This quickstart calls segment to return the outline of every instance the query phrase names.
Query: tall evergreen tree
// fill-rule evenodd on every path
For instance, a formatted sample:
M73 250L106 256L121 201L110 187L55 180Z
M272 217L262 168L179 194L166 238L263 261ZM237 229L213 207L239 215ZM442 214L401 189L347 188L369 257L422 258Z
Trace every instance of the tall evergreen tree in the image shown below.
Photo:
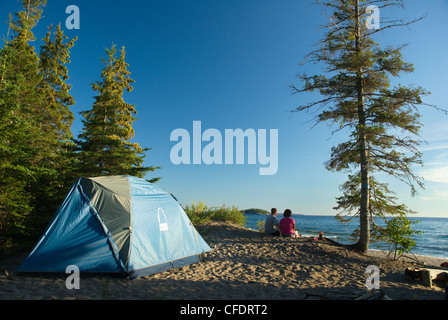
M33 192L39 200L35 203L35 209L42 213L53 214L69 186L73 183L74 177L72 172L75 165L74 144L72 140L73 136L71 129L74 117L70 107L76 103L70 93L71 85L66 82L69 78L67 66L70 62L70 50L74 45L77 37L68 41L59 25L54 31L52 25L43 40L40 52L39 70L41 79L36 90L44 96L40 110L39 117L41 137L44 147L40 150L46 149L45 156L41 157L40 167L47 169L46 174L39 176Z
M421 126L418 106L423 104L421 97L429 93L422 88L399 85L391 88L390 78L399 76L403 73L413 72L413 65L405 62L401 52L403 47L381 47L374 39L374 34L392 27L406 26L421 19L409 21L381 19L379 28L371 28L368 24L371 14L366 8L370 5L375 5L377 9L384 11L391 6L402 6L403 1L397 0L370 1L366 0L334 0L318 3L331 11L330 22L326 27L327 31L317 50L311 52L308 58L315 63L324 62L327 66L327 73L318 75L302 75L303 87L298 89L293 83L291 89L293 93L312 92L316 91L321 95L322 99L297 107L295 111L317 111L316 123L328 122L337 126L336 132L347 132L347 140L332 148L330 160L325 164L328 171L350 171L349 180L342 186L343 196L337 199L340 216L351 214L359 217L359 241L353 246L357 251L366 252L369 248L371 224L374 216L401 215L411 212L405 205L397 205L386 184L377 182L374 173L384 172L401 180L409 185L414 195L416 186L423 187L423 181L413 173L413 165L422 165L421 154L418 150L418 145L422 142L419 134Z
M48 128L44 128L43 131L57 137L51 142L65 144L70 142L73 137L71 130L74 116L69 107L75 104L74 98L70 95L71 85L66 82L69 79L67 65L71 62L70 57L70 51L78 37L76 37L65 43L68 38L64 34L59 24L53 34L51 28L43 39L44 43L41 47L40 54L40 62L39 66L42 79L38 87L38 89L45 93L45 98L44 103L46 107L44 123ZM59 149L58 144L54 148ZM51 39L54 33L54 40Z
M12 234L19 234L25 231L25 220L32 211L33 195L28 192L30 186L34 183L36 176L45 172L39 165L41 155L39 141L40 143L39 117L34 117L42 104L43 97L36 89L41 80L38 70L39 64L39 59L30 42L34 40L32 29L40 19L46 0L22 0L22 10L15 14L15 19L10 18L11 39L7 39L5 44L0 53L1 74L0 79L0 193L0 227L3 235Z
M134 116L137 112L134 106L125 102L123 96L125 92L131 92L134 81L130 77L129 66L125 59L126 54L124 46L117 57L116 45L112 45L111 49L106 49L108 59L102 59L104 66L101 76L102 80L92 84L92 89L99 94L94 97L95 101L91 109L82 112L84 128L76 141L79 147L80 174L88 176L117 175L127 175L143 177L146 172L153 171L159 167L146 167L142 165L145 157L144 152L151 149L147 148L143 149L138 143L130 141L134 136L133 124L136 119ZM158 178L150 180L154 183Z

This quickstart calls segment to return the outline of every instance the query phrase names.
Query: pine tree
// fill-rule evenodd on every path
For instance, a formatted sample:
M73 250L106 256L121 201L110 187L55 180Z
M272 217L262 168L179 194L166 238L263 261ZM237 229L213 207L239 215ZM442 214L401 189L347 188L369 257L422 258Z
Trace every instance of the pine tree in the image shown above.
M34 196L29 193L29 187L34 183L36 176L46 171L39 166L41 157L40 142L39 119L35 116L42 104L43 97L36 89L41 80L38 70L39 64L39 59L34 49L29 43L35 39L32 30L40 19L46 0L22 0L22 6L23 10L15 14L16 19L10 18L11 39L6 39L5 44L0 53L1 78L0 82L0 228L4 236L11 234L23 234L26 230L26 220L33 210L32 204Z
M41 76L41 80L36 90L44 96L39 114L39 119L42 144L41 153L45 152L45 156L42 156L40 166L47 169L46 173L39 176L33 192L38 200L35 204L35 210L42 214L46 213L52 215L75 178L73 172L75 164L73 136L71 129L74 117L70 107L76 103L70 93L71 85L66 82L69 78L67 66L70 62L70 50L74 45L77 37L67 42L67 37L58 25L54 31L52 25L44 38L40 51L39 72Z
M43 40L44 42L41 48L40 55L40 72L42 76L42 80L37 88L45 93L45 98L44 103L46 107L44 123L48 128L43 129L45 133L49 133L57 138L52 141L53 142L65 144L71 141L73 137L71 130L74 116L69 107L75 104L74 98L70 94L71 85L66 82L69 79L67 65L71 62L70 57L70 51L78 37L76 37L65 43L63 42L68 39L64 34L59 24L54 32L54 40L52 40L52 26ZM59 146L56 145L51 147L59 150Z
M125 92L131 92L134 81L130 77L130 73L125 58L126 54L124 46L116 58L117 52L115 44L110 49L106 49L108 59L102 59L104 66L101 76L102 80L92 84L92 89L99 93L94 97L95 101L91 109L83 112L83 129L76 141L79 147L80 174L88 176L119 175L129 175L139 177L143 177L146 172L153 171L159 167L148 167L142 166L145 157L144 152L151 149L147 148L144 149L137 143L131 141L135 134L132 125L136 119L134 115L138 114L134 106L125 102L123 96ZM158 178L150 180L154 183Z
M378 172L384 172L405 182L411 187L411 194L415 194L416 186L423 187L423 180L412 171L414 165L422 165L421 153L417 150L421 142L419 105L424 105L421 97L430 93L420 87L412 87L400 85L391 88L390 78L414 71L413 65L404 61L401 51L403 47L381 47L374 39L374 34L392 27L406 26L419 20L406 21L382 19L379 28L371 28L366 23L371 14L365 9L371 4L383 11L392 6L402 6L402 1L396 0L388 1L336 0L319 3L332 12L326 33L318 49L310 53L308 57L314 63L324 62L328 66L326 75L302 75L303 87L298 89L293 83L291 87L293 94L316 91L324 98L298 107L293 111L317 111L316 123L327 122L338 127L334 132L347 132L348 140L332 148L330 160L325 164L328 170L350 172L349 180L342 186L343 196L337 199L341 215L352 214L360 218L359 239L353 248L365 253L369 247L372 216L401 215L411 212L405 205L397 205L386 184L379 183L373 175Z

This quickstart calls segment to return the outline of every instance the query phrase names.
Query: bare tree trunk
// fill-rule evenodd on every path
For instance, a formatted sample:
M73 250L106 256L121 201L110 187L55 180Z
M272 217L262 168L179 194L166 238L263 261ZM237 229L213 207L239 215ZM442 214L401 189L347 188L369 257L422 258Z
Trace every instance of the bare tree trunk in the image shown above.
M369 183L368 151L366 144L366 133L365 129L366 123L365 107L363 91L362 68L360 68L357 73L357 91L358 113L358 121L359 125L358 129L359 135L360 165L361 175L361 192L360 215L360 228L359 241L354 247L356 250L364 253L368 251L370 238L369 213L369 202L370 198ZM360 45L360 26L360 15L359 0L357 0L355 4L355 9L356 15L355 19L356 35L356 55L361 51Z

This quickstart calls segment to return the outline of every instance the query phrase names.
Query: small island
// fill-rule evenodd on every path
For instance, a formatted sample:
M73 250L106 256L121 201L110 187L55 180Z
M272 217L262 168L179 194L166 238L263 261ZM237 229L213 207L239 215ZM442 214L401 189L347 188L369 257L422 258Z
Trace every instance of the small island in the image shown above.
M270 213L270 211L264 209L256 208L249 208L251 209L246 209L242 211L244 215L245 214L252 214L269 215ZM295 215L300 216L304 216L304 214L292 213ZM279 212L277 213L282 213L280 212Z

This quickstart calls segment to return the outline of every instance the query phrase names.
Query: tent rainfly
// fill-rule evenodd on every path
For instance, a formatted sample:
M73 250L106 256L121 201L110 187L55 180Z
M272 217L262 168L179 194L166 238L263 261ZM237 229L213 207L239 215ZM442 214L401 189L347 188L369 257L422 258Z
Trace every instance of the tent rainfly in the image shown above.
M92 178L78 178L34 248L19 268L20 272L65 272L68 266L75 265L82 272L122 273L131 279L199 262L199 254L212 250L198 233L182 208L172 195L143 179L127 176L107 176Z

